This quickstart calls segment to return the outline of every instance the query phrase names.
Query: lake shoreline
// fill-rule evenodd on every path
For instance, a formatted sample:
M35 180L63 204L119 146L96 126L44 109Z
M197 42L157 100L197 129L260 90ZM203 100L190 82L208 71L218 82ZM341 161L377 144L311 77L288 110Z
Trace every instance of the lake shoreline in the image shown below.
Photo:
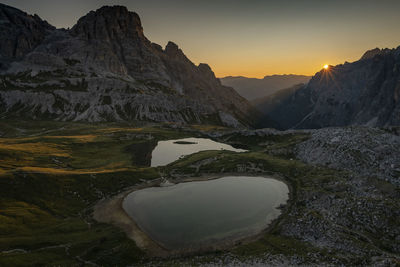
M249 235L234 236L226 238L214 243L187 249L172 250L168 249L158 242L154 240L138 226L134 219L129 216L123 207L123 201L127 195L135 191L151 187L161 187L163 180L157 179L130 187L117 195L110 198L104 199L95 204L93 214L93 218L99 222L112 224L123 230L129 238L135 241L136 245L150 256L163 258L197 254L202 252L206 252L229 249L242 244L246 244L257 240L277 225L281 219L282 215L291 204L293 199L293 188L287 179L279 175L269 175L257 173L227 173L223 174L209 174L196 177L181 177L168 180L174 184L188 182L212 180L229 176L245 176L270 178L278 180L286 184L289 190L288 199L284 205L279 207L281 214L273 220L260 232Z

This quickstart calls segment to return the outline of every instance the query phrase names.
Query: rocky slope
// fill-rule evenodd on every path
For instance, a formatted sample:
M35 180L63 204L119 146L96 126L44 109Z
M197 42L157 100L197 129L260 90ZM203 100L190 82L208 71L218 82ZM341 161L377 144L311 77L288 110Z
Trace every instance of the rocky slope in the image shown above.
M328 70L322 70L315 75L306 86L296 91L279 105L272 108L268 113L269 117L278 121L283 128L319 128L331 126L364 125L375 127L394 125L400 125L400 46L396 49L376 49L369 51L358 61L330 67Z
M288 88L301 83L306 83L310 80L311 76L297 75L273 75L269 76L266 76L262 79L242 77L240 76L235 77L231 76L220 78L222 84L228 86L232 87L242 96L250 101L253 101L260 98L266 97L275 93L282 89Z
M236 93L233 89L222 85L207 64L194 65L174 43L169 42L165 49L151 42L145 37L139 16L121 6L105 6L82 17L71 30L56 29L36 16L31 16L19 10L0 4L0 25L2 38L0 38L0 62L2 69L0 77L0 117L46 118L60 120L77 120L94 121L117 120L141 120L163 122L198 123L211 123L235 126L252 124L258 115L248 102Z
M354 172L361 176L370 176L375 177L400 187L400 137L389 130L382 130L366 127L352 127L343 128L325 128L312 131L310 139L297 146L297 155L299 159L309 164L326 166L335 169L349 170Z

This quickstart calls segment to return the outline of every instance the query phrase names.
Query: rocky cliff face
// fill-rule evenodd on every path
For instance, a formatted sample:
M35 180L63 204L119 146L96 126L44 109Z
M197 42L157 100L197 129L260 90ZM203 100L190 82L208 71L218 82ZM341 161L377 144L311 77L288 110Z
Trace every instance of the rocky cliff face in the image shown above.
M258 114L245 99L241 97L231 88L222 85L207 64L194 65L176 44L169 42L165 48L151 42L145 37L139 16L121 6L105 6L82 17L71 30L56 29L36 16L32 16L5 5L0 5L0 27L8 27L9 31L0 41L2 70L0 77L0 107L1 117L12 117L45 118L61 120L83 120L92 121L115 120L144 120L161 122L202 123L212 123L236 126L252 124Z
M290 97L286 97L282 102L267 113L273 119L277 120L283 128L319 128L331 126L364 125L376 127L395 125L400 125L400 46L396 49L370 50L358 61L330 67L328 70L322 70L315 75L306 86L294 92Z

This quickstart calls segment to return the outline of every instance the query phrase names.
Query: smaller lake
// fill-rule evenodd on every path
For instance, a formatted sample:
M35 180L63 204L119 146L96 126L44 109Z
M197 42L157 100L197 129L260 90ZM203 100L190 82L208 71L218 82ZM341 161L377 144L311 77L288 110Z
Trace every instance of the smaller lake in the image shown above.
M153 187L132 192L123 200L123 208L142 230L154 240L168 249L179 250L183 249L190 250L224 242L239 239L257 234L267 227L271 221L280 215L279 205L286 203L289 197L289 190L286 184L276 179L261 177L229 176L213 180L189 182L182 183L167 187Z
M232 146L214 141L210 139L200 138L186 138L184 139L171 140L163 141L159 141L152 153L151 163L151 167L163 166L173 162L179 159L180 157L207 150L227 150L237 152L246 152L246 150L233 148Z

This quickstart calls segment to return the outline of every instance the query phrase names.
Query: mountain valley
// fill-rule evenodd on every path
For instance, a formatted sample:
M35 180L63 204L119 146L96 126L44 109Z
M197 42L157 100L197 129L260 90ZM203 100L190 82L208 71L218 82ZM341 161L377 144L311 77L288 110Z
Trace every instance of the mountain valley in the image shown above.
M146 38L140 16L123 6L104 6L84 15L70 28L56 28L39 17L0 3L0 266L354 266L399 266L400 259L400 48L369 50L356 62L326 66L312 77L300 75L275 75L257 79L231 76L219 79L207 63L194 64L175 43L170 41L164 48Z

